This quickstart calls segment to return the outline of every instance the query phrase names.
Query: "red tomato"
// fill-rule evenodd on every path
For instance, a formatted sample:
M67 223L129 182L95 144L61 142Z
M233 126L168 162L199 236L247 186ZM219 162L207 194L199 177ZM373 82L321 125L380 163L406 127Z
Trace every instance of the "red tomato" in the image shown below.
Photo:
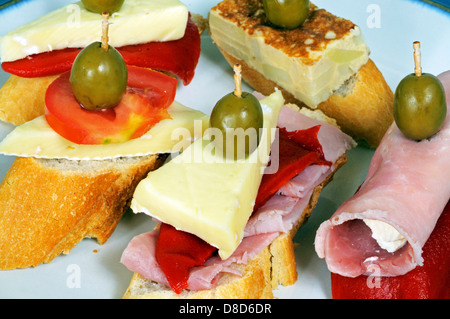
M120 103L115 107L110 109L90 111L82 108L73 95L69 80L70 72L64 73L49 86L45 96L46 112L46 119L50 126L59 134L69 140L78 144L102 144L114 142L121 142L141 136L157 123L164 119L170 118L167 109L175 99L177 80L160 72L137 67L128 67L128 87Z

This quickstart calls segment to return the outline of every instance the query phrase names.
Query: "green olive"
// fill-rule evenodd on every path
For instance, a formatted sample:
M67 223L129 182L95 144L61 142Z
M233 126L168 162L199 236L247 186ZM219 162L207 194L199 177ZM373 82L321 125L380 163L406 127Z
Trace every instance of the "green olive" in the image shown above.
M82 2L86 9L92 12L99 13L107 13L111 14L120 10L124 2L124 0L82 0Z
M409 138L415 140L420 140L428 138L432 136L440 130L446 117L447 109L443 86L439 79L432 74L422 73L419 77L415 74L410 74L403 78L396 89L394 99L394 117L397 125L404 135Z
M126 89L128 74L127 68L122 56L114 47L108 46L107 50L103 48L101 42L94 42L89 45L80 52L76 58L72 66L70 78L70 82L72 86L73 93L78 102L85 108L90 110L110 108L113 107L119 103Z
M310 0L263 0L263 3L266 16L269 21L276 26L287 29L292 29L296 28L305 22L309 14L310 8Z
M242 92L240 97L236 96L234 92L230 92L218 101L212 111L210 119L210 127L219 129L222 135L222 143L217 145L222 145L223 155L228 158L240 159L249 155L257 148L260 138L260 130L263 126L263 113L260 103L256 97L247 92Z

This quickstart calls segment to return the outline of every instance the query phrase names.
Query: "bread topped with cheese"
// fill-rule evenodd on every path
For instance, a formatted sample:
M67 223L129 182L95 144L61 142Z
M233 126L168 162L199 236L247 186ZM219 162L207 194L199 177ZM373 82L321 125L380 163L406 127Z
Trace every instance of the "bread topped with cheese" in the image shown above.
M207 136L197 140L179 156L172 160L157 171L150 173L138 186L133 197L131 208L135 213L144 213L183 232L191 234L216 248L216 253L207 259L205 263L190 269L186 288L180 291L174 290L155 253L158 249L159 224L155 229L133 238L123 253L120 261L134 274L123 298L273 298L273 292L280 284L287 286L296 283L297 273L293 240L298 229L305 223L315 207L322 189L331 180L333 175L346 161L347 151L355 145L352 138L339 130L334 121L318 110L303 112L296 106L284 104L281 92L277 91L266 97L254 92L260 99L264 114L264 127L271 129L278 126L290 132L299 132L305 137L307 129L318 129L317 137L328 163L324 166L318 162L311 162L299 173L284 179L286 161L273 171L271 165L277 162L277 141L274 136L270 145L266 145L268 134L263 135L259 147L245 160L241 159L227 163L209 153L210 147ZM283 180L283 185L276 185L277 191L262 205L258 200L265 177L275 174L275 180ZM286 158L286 149L300 162L307 161L305 153L279 146L279 158ZM190 162L190 158L197 158L199 162ZM172 252L183 253L169 247Z
M287 101L298 105L321 110L327 115L336 119L342 130L358 140L365 140L370 146L376 146L393 120L393 94L377 67L369 57L370 50L364 41L360 28L350 21L336 16L312 4L308 18L300 27L290 30L272 27L265 16L262 0L224 0L210 10L208 29L212 39L230 65L242 64L242 78L256 90L264 94L269 94L276 88L280 89Z
M133 273L130 283L123 296L124 299L170 299L175 298L198 299L274 299L274 291L281 285L287 287L295 284L298 278L297 262L295 258L295 249L294 238L299 228L308 220L316 205L322 190L332 179L334 173L331 173L321 184L316 186L306 206L290 231L279 235L268 245L245 265L234 264L233 268L240 271L243 275L224 274L220 277L219 281L213 289L197 290L184 290L181 294L177 294L165 285L148 280L137 272ZM345 164L348 158L344 153L335 164L335 171Z
M181 142L172 138L172 132L183 127L195 137L194 126L195 120L205 121L205 115L201 112L186 107L174 101L168 109L171 118L160 122L141 137L119 143L99 144L77 144L64 138L54 131L42 115L15 128L0 142L0 154L16 157L0 185L0 270L30 267L49 262L61 253L68 254L84 237L94 237L101 244L105 243L130 205L131 199L138 184L151 171L160 167L169 153L176 152Z

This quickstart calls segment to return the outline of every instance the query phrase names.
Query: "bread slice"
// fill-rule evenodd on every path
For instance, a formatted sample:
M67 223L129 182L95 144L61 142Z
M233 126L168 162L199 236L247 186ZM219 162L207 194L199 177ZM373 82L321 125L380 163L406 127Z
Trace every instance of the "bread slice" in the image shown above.
M198 299L270 299L274 297L273 292L280 285L286 286L293 285L297 279L297 271L293 239L298 230L307 220L311 214L318 200L323 187L331 181L334 174L347 160L347 156L345 152L334 164L335 169L321 184L315 187L313 193L307 206L304 210L301 216L289 233L280 234L270 245L265 248L245 265L234 265L242 271L243 275L239 277L235 275L227 274L222 275L215 289L195 291L184 290L181 294L177 294L167 287L163 285L147 280L137 273L133 274L129 285L123 297L125 299L163 299L175 298Z
M85 237L96 238L99 244L104 244L113 232L122 216L128 208L135 188L140 180L144 178L148 172L157 168L163 163L164 156L151 155L143 157L119 158L112 160L88 161L76 161L61 159L39 159L28 157L17 157L0 185L0 270L30 267L49 262L62 253L67 254Z
M364 140L370 147L376 147L393 121L393 92L387 84L382 74L373 61L370 59L350 77L326 100L317 105L317 109L321 110L328 116L334 118L343 131L358 141ZM293 103L301 107L307 106L304 102L295 97L293 93L268 78L259 71L250 66L250 62L238 57L235 52L229 52L218 44L214 39L219 36L211 32L209 25L208 30L215 44L231 67L239 63L242 67L242 77L244 81L257 91L266 95L272 93L276 87L281 90L287 103ZM301 50L299 48L309 49L301 36L298 40L293 36L289 36L288 31L279 35L284 37L278 41L272 38L278 35L279 31L270 32L267 26L259 28L258 23L252 30L247 24L253 25L256 20L263 24L263 14L259 13L258 9L248 21L238 21L236 25L247 33L263 35L268 43L273 43L273 50L283 50L283 52L291 52L289 44L297 49L291 57L294 61ZM220 7L220 15L233 22L239 17L243 18L243 12L235 13L236 6L243 6L249 11L263 6L258 1L242 0L225 0L211 10L216 10ZM317 38L328 33L324 23L315 31ZM345 21L328 13L327 13L321 13L333 21ZM316 61L310 61L304 63L316 63ZM258 58L256 52L254 58ZM316 6L312 6L314 11Z
M0 120L11 123L15 125L20 125L37 117L44 114L45 110L45 93L48 87L58 75L47 76L38 78L23 78L12 74L0 89Z

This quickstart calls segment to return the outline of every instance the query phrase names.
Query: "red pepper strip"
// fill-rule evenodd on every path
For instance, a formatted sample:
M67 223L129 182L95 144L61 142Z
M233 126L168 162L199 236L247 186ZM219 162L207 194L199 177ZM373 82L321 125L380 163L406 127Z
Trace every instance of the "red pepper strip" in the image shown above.
M163 42L153 42L116 48L122 55L127 65L139 66L173 73L181 79L185 85L189 84L193 78L200 54L200 35L197 27L193 21L189 19L184 37L178 40ZM60 74L70 70L76 57L82 48L66 48L66 49L50 51L28 56L19 60L1 63L4 71L21 77L29 78Z
M172 225L161 223L156 249L156 259L167 279L173 291L178 294L188 287L189 271L192 267L203 265L206 261L217 249L196 236L192 234L175 229Z
M193 21L189 18L184 37L178 40L166 42L151 42L146 44L125 46L117 50L123 55L124 59L127 64L170 72L178 76L183 81L184 85L189 84L194 76L195 71L200 55L200 47L201 41L198 28Z
M2 63L2 67L4 71L17 76L27 78L40 77L60 74L70 70L74 60L81 50L80 48L65 48L67 49L57 50L30 55L22 59Z
M325 165L331 165L331 163L325 160L321 145L317 138L320 127L320 125L308 129L289 132L284 128L279 128L279 166L276 174L265 174L262 179L258 192L254 207L254 212L261 207L283 186L290 180L301 172L310 165L314 164Z
M284 134L290 139L294 140L304 148L311 151L318 152L323 159L325 158L322 147L318 139L318 134L320 130L321 125L318 125L302 131L293 131L289 132L284 128L282 129ZM328 164L331 165L331 163Z
M402 276L390 277L373 277L361 276L354 278L349 278L333 273L331 274L332 294L333 298L338 299L446 299L450 298L450 200L439 219L434 229L423 248L423 254L424 262L423 266L419 266Z

